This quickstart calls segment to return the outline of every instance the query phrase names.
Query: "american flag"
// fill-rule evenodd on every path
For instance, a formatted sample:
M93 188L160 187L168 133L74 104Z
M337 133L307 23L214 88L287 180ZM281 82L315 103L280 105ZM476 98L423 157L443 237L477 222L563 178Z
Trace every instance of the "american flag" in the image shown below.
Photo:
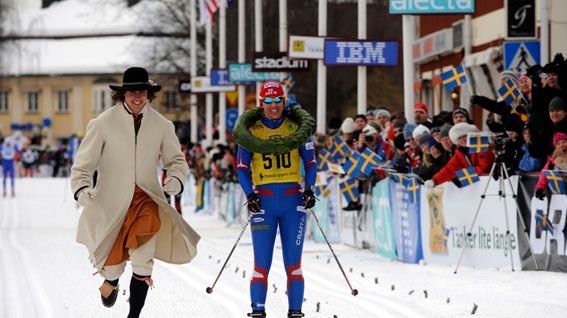
M214 14L217 10L219 7L221 1L224 1L222 0L199 0L200 15L200 19L199 23L201 26L206 24L208 18L212 20Z

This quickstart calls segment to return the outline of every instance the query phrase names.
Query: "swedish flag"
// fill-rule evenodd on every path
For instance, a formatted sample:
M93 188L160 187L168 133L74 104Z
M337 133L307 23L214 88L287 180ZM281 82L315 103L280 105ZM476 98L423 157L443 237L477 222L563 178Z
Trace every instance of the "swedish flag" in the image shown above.
M340 155L342 157L346 157L350 152L350 148L346 142L341 138L343 137L336 137L335 141L336 147L337 155Z
M322 195L322 196L326 197L330 194L330 190L326 188L326 185L316 185L315 188L316 192L316 196L319 197Z
M319 171L323 171L328 170L328 164L330 161L330 159L331 153L325 149L322 149L319 154L317 158L317 167Z
M489 138L488 136L476 135L469 135L468 137L469 151L470 153L474 153L487 152L489 149Z
M396 183L399 183L401 185L405 185L405 175L400 173L393 173L391 176L392 180Z
M366 175L369 176L372 172L373 169L377 168L379 164L378 162L381 161L381 157L379 156L368 148L367 147L361 155L360 153L361 159L362 157L362 162L360 170Z
M340 187L340 191L348 202L353 202L358 201L359 195L359 193L356 184L355 179L348 179L339 184Z
M555 170L543 170L544 173L548 181L549 186L551 190L554 194L565 194L566 192L565 182L564 182L562 177L559 171Z
M544 228L544 230L549 231L552 235L553 233L553 226L551 222L548 219L546 215L544 215L543 210L539 209L537 209L535 214L536 226L537 227L539 226Z
M409 176L411 177L406 177L404 183L405 188L409 191L409 195L410 203L416 203L418 199L419 195L419 192L418 192L420 188L416 177L413 177Z
M390 159L379 164L376 169L385 170L387 170L392 169L393 165L393 163Z
M474 168L475 167L470 166L466 168L458 171L457 170L456 175L460 182L462 187L464 187L480 181L480 179Z
M295 84L295 80L293 79L293 75L290 73L286 73L285 77L284 77L282 82L287 92L290 92L293 87Z
M361 172L362 160L364 160L361 155L357 152L353 152L352 156L349 159L343 166L343 171L344 169L345 174L352 178L356 178Z
M519 96L520 96L520 92L513 81L511 79L507 79L503 84L498 90L498 92L504 102L508 105L509 105L516 101Z
M457 68L453 68L450 70L441 74L440 76L443 84L447 92L451 91L456 87L460 86L467 82L467 78L464 67L460 64Z

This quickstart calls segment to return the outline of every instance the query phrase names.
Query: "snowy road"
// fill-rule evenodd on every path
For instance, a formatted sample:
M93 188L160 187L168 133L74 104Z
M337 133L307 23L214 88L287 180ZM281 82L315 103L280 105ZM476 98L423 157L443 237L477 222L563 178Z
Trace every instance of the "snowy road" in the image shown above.
M383 260L375 254L338 245L334 247L352 283L359 291L359 297L352 296L326 245L307 242L302 262L306 287L304 309L307 317L470 317L474 304L479 305L474 317L567 317L567 275L560 273L534 272L515 272L462 268L457 276L451 273L453 268L433 265L411 265ZM128 308L129 265L121 281L119 298L114 308L108 309L101 305L98 290L102 278L90 275L95 271L89 263L86 249L75 242L75 228L80 211L75 206L66 179L17 179L17 198L0 198L0 317L12 318L77 317L126 317ZM248 287L252 265L252 252L249 231L245 234L211 296L205 293L205 287L210 286L240 230L240 226L227 227L214 216L195 215L187 211L185 216L203 237L199 247L199 254L191 264L179 266L157 262L154 273L155 289L151 290L142 317L244 317L249 308ZM287 312L286 281L280 250L278 245L270 274L267 307L269 317L285 317Z

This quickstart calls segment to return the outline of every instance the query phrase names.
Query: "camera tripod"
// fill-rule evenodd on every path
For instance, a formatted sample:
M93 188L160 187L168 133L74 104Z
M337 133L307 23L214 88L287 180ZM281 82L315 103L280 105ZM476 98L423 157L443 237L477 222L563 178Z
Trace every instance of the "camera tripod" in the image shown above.
M501 198L503 202L506 224L506 239L508 251L510 258L512 271L514 271L514 263L511 248L511 236L508 216L508 212L506 198L506 187L504 179L507 179L516 207L516 212L521 223L523 232L526 237L532 258L535 264L537 270L539 270L533 251L526 227L517 202L517 196L512 185L505 162L504 163L503 151L497 151L495 161L491 168L489 176L471 225L466 237L470 239L472 235L471 233L477 220L482 205L487 195L486 195L489 185L493 178L495 171L498 173L498 194L494 194ZM456 275L467 247L465 243L454 272Z

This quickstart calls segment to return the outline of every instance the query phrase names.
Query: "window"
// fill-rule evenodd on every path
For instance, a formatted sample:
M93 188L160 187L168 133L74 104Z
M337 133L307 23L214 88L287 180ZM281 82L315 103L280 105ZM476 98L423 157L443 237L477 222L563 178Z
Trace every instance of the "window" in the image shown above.
M69 91L57 91L57 112L69 112Z
M173 112L176 108L177 98L177 94L175 91L171 90L172 91L167 91L166 96L166 112Z
M4 113L8 112L8 92L6 91L0 91L0 113Z
M27 92L27 112L36 113L37 113L39 109L38 105L39 93L38 91L29 91L31 92Z
M107 85L105 88L104 86L101 86L97 88L94 88L93 93L93 112L98 114L111 106L112 106L112 101L111 92Z

